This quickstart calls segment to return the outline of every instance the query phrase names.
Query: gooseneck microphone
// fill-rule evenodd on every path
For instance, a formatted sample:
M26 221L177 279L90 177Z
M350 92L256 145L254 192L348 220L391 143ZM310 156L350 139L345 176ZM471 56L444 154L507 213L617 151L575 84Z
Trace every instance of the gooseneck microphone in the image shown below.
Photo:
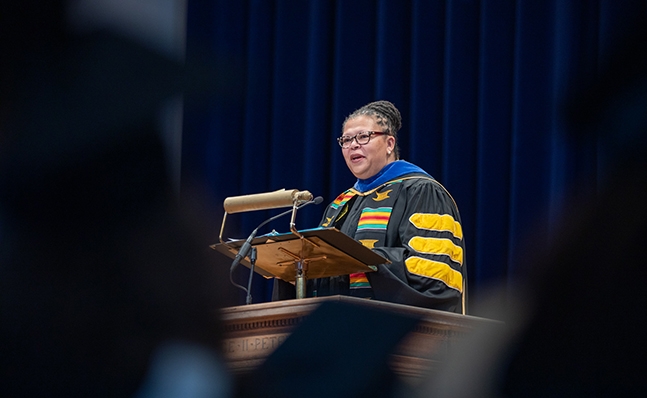
M233 273L236 267L239 265L240 261L248 255L252 247L251 243L260 229L261 228L268 223L293 212L293 209L286 211L278 214L264 221L255 228L240 248L231 265L230 270L230 280L233 285L241 289L247 293L247 304L251 304L251 282L253 274L253 268L250 273L248 284L248 288L239 285L233 281ZM320 196L294 207L300 209L311 204L319 204L323 202L323 198Z

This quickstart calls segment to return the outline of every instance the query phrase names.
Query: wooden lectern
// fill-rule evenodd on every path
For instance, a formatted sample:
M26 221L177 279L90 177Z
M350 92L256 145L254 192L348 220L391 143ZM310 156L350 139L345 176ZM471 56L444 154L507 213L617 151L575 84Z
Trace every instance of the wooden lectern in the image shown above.
M254 371L275 351L310 314L326 301L335 301L392 314L406 315L419 319L416 325L391 352L389 365L393 372L405 382L414 384L437 370L450 347L461 342L466 335L478 327L495 327L501 323L492 320L398 304L345 296L305 298L305 279L343 275L358 272L372 272L375 265L389 263L386 259L334 228L317 228L309 230L257 237L250 242L259 255L253 270L268 278L278 278L296 285L298 299L225 308L221 310L221 318L225 325L224 355L232 374L244 376ZM245 241L239 240L211 244L211 248L220 252L233 259ZM250 261L246 258L239 263L251 268Z
M229 368L234 375L245 375L253 371L263 363L268 356L274 352L307 317L323 303L327 301L336 301L363 307L369 310L375 310L418 318L419 322L400 342L391 353L389 364L394 373L406 383L414 385L424 377L430 376L440 367L449 349L461 343L468 334L480 327L501 327L502 323L488 319L391 303L346 296L329 296L255 304L221 309L221 318L225 324L224 355Z

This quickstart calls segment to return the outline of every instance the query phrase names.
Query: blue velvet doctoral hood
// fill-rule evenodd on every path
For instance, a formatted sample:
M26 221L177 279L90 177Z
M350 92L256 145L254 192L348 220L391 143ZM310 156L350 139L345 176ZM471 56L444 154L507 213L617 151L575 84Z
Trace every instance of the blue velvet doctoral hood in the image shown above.
M379 172L374 176L367 179L358 179L353 187L356 190L363 193L371 190L389 181L412 174L422 174L427 176L433 178L421 168L413 164L403 160L399 160L388 164Z

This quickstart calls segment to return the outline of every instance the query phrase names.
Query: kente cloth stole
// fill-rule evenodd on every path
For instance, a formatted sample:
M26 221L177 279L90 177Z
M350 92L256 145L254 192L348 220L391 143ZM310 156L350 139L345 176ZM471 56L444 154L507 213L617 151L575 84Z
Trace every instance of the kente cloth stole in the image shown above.
M368 197L361 212L354 238L368 248L381 247L385 245L387 227L395 201L402 187L400 183L404 179L397 179L385 183L369 191L362 193L352 188L339 195L331 205L323 226L335 226L349 211L347 204L355 195ZM350 296L373 298L373 293L366 274L362 272L350 274Z

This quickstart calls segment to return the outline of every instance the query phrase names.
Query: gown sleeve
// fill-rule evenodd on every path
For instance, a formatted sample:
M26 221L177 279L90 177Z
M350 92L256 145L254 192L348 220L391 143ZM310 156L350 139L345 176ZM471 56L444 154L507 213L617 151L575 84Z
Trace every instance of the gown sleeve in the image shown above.
M378 266L377 272L367 274L376 299L461 313L462 308L461 299L464 288L465 263L464 258L464 241L459 213L456 204L444 187L434 180L418 179L404 187L395 204L387 230L385 247L376 247L372 249L392 262Z

